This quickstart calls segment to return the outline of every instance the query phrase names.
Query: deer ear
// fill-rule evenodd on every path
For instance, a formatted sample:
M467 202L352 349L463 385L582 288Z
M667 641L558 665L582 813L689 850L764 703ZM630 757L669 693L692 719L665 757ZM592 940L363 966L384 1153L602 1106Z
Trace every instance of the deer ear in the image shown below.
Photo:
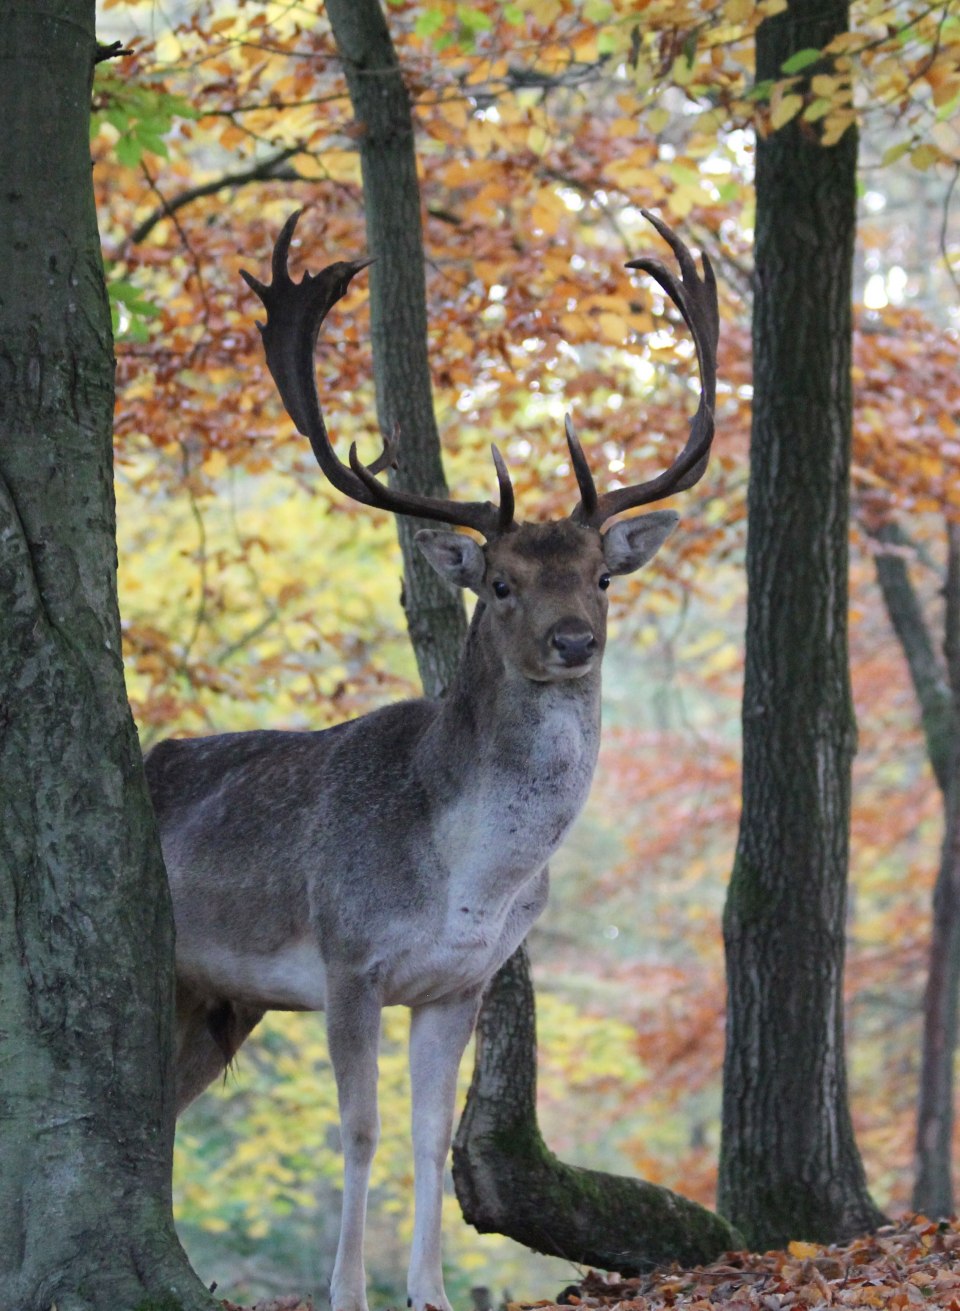
M466 535L452 531L424 529L415 534L415 542L422 553L440 576L455 585L477 591L484 577L486 563L483 551L476 541Z
M673 510L655 512L614 524L602 537L603 554L609 571L614 574L629 574L650 561L679 523L679 517Z

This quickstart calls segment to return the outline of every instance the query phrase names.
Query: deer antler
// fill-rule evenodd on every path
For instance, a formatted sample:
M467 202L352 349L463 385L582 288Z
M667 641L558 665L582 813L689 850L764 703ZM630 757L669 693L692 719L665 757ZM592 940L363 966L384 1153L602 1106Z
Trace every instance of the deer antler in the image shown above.
M334 452L322 415L316 385L314 358L319 329L331 307L344 295L354 275L374 261L369 259L334 263L315 274L305 273L300 283L293 283L287 265L290 244L301 210L288 217L274 247L272 262L273 283L265 285L243 270L241 275L267 309L267 323L259 325L268 364L286 410L300 432L308 438L318 463L330 482L354 500L399 514L410 515L475 529L489 540L511 529L515 505L512 486L504 461L494 446L492 450L500 491L500 506L487 502L458 502L411 493L386 486L375 475L396 461L397 434L385 440L382 455L368 467L360 462L354 442L349 451L349 467Z
M716 355L719 331L719 317L715 276L707 254L702 254L703 278L699 275L689 249L666 224L646 210L641 211L672 248L680 267L680 280L657 259L643 258L630 261L625 267L641 269L653 277L679 309L694 338L701 382L701 396L686 445L671 466L658 476L645 482L613 490L598 496L593 478L569 416L565 420L567 441L582 500L570 516L574 521L598 528L613 516L629 509L656 501L693 485L702 477L707 465L714 432L714 409L716 389Z

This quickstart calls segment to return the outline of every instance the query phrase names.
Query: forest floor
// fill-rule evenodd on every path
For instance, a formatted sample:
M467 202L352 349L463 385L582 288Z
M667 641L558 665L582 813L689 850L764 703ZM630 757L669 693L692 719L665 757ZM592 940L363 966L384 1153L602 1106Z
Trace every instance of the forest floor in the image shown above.
M915 1215L844 1244L823 1245L794 1241L786 1249L763 1253L729 1252L719 1262L686 1270L674 1266L629 1279L589 1272L580 1284L565 1289L560 1303L549 1300L508 1304L500 1311L569 1310L570 1305L603 1311L710 1311L721 1306L727 1311L809 1311L829 1307L889 1308L899 1311L922 1307L944 1311L960 1311L960 1225L956 1220L936 1222ZM313 1311L312 1303L292 1297L258 1303L253 1311ZM246 1311L232 1302L223 1302L224 1311Z

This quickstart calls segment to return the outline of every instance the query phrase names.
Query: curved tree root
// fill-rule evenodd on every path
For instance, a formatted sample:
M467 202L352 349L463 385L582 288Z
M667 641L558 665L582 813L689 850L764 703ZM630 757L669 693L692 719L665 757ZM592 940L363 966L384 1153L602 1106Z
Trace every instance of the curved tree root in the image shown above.
M629 1275L666 1263L702 1264L744 1244L738 1232L719 1216L665 1188L641 1180L570 1166L558 1159L544 1143L536 1119L536 1053L535 1004L526 951L522 946L494 978L486 997L478 1026L476 1063L465 1109L453 1147L453 1179L464 1218L481 1232L498 1232L542 1253Z

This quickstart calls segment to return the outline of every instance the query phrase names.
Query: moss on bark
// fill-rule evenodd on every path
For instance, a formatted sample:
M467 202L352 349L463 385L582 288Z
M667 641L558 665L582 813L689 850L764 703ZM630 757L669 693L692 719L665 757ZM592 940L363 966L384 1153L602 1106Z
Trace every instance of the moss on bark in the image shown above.
M10 1L0 23L0 109L5 126L0 145L0 596L0 966L0 1305L23 1311L83 1311L136 1305L145 1295L171 1298L190 1310L210 1304L176 1240L171 1215L172 1081L169 1070L172 981L172 925L167 888L134 727L126 701L120 650L112 480L113 352L90 177L88 105L95 52L93 0Z

